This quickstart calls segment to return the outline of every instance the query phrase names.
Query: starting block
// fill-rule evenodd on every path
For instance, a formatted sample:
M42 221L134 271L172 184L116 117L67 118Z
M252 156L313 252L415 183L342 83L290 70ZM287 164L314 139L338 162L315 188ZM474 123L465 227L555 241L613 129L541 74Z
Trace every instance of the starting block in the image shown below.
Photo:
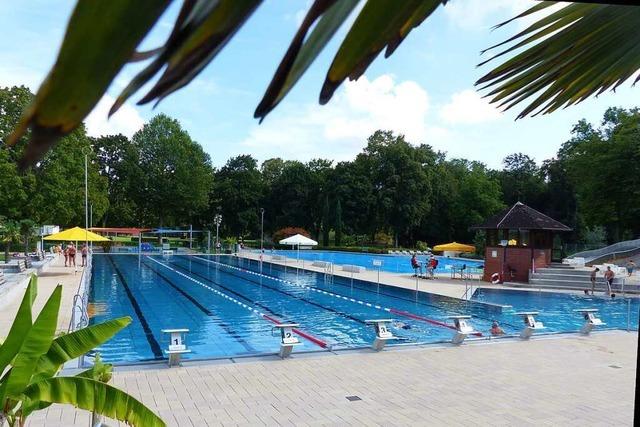
M472 317L469 315L459 315L457 316L450 316L447 318L453 319L456 332L452 339L452 343L457 345L461 344L465 340L468 335L475 332L472 326L467 323L467 320Z
M170 338L168 349L163 351L168 355L169 360L168 361L169 367L174 366L179 366L180 364L182 354L190 353L192 351L186 347L186 335L189 331L189 329L162 329L162 334L169 334Z
M588 335L592 331L594 327L598 326L602 326L607 325L601 319L596 316L598 309L577 309L573 312L579 312L584 317L585 322L580 331L583 334Z
M282 323L274 326L272 330L280 329L281 340L279 356L283 359L290 356L292 352L294 346L300 345L301 343L298 339L293 333L293 328L298 327L300 324L292 323Z
M388 325L393 319L374 319L372 320L365 320L365 323L369 325L374 325L376 336L372 344L372 349L376 351L381 351L386 344L386 340L396 339L396 338L389 329Z
M524 322L525 327L520 334L521 339L529 339L532 335L535 330L545 329L543 323L535 320L535 316L537 316L540 312L519 312L514 314L520 316L521 316Z
M174 253L174 251L170 249L163 249L162 252L162 256L172 256Z

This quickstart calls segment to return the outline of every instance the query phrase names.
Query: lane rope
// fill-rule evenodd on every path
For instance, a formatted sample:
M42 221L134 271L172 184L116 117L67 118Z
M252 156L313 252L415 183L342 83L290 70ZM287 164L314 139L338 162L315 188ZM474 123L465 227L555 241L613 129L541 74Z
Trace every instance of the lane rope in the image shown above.
M230 296L223 292L217 290L210 286L171 267L148 256L146 257L148 259L199 285L218 295L256 314L264 319L276 324L281 324L282 322L251 306L242 302L235 298ZM293 332L323 348L327 348L330 346L326 342L308 333L296 328Z

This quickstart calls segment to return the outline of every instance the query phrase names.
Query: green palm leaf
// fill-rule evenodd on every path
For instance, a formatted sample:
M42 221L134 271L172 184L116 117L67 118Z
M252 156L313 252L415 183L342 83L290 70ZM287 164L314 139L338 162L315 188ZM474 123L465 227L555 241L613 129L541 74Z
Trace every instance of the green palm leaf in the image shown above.
M390 55L411 30L429 16L440 4L444 4L447 0L377 0L367 2L342 43L331 65L320 93L320 103L324 104L329 101L336 89L347 77L353 80L361 76L366 69L384 48L388 48L387 55Z
M117 110L124 100L150 79L160 68L166 64L166 68L162 75L149 92L140 100L139 104L144 104L154 100L160 100L191 82L222 49L253 12L262 0L221 0L217 1L203 0L195 1L186 7L190 8L187 19L183 17L188 13L181 13L175 25L174 30L162 52L152 64L140 73L122 93L112 108L111 113Z
M491 61L520 49L525 49L494 69L478 80L477 85L483 85L480 89L491 89L488 93L492 101L507 110L527 99L534 97L533 101L523 109L517 118L551 112L560 108L575 104L610 89L614 90L640 69L640 7L616 5L575 3L567 6L541 19L513 37L491 49L517 40L517 42L481 64ZM526 16L548 7L555 2L542 2L518 16Z
M305 17L278 68L263 98L254 113L254 117L263 120L266 115L276 107L278 103L282 100L320 53L338 29L348 17L360 0L316 0ZM321 16L321 18L305 42L305 38L310 28Z
M0 402L2 402L5 396L14 397L19 397L24 388L28 385L36 367L36 363L41 356L46 353L49 348L57 326L57 321L62 291L62 286L58 285L45 304L42 310L29 330L23 342L19 352L12 363L12 368L5 381L4 380L0 389Z
M95 412L104 416L121 421L134 426L155 427L164 427L165 423L148 408L135 398L122 391L103 383L90 378L76 377L56 377L40 381L29 386L24 392L24 396L32 401L66 404L70 404L82 409Z
M13 323L4 342L0 347L0 377L8 365L16 355L23 343L27 333L30 329L32 325L32 314L31 309L37 293L37 276L32 275Z
M107 341L123 328L130 324L132 318L128 317L122 317L87 327L54 339L47 353L40 357L36 371L37 378L42 377L48 377L54 375L66 361L72 360L86 353L97 346Z
M38 91L33 103L23 115L20 122L6 142L9 146L16 143L30 125L32 129L31 138L21 163L22 167L33 163L43 155L58 138L71 132L78 126L98 102L115 76L132 55L136 47L168 5L170 0L111 0L107 1L78 1L69 22L63 43L54 66Z

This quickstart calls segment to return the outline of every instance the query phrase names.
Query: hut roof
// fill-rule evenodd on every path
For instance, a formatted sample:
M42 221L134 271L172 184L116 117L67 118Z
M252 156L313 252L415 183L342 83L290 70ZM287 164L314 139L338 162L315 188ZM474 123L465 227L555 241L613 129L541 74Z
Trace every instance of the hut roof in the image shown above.
M571 228L530 207L518 202L511 207L489 218L483 223L471 228L476 229L513 229L536 230L561 231L571 231Z

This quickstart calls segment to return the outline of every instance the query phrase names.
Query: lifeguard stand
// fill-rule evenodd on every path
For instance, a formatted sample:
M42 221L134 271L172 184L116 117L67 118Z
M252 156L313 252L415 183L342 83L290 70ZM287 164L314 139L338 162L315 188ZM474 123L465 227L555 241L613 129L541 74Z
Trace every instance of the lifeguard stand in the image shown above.
M471 319L471 316L467 315L457 315L455 316L450 316L447 318L453 319L454 325L456 332L452 339L452 343L458 345L462 344L463 342L469 334L476 333L471 325L467 323L468 319Z
M598 312L598 309L577 309L573 312L580 312L584 319L586 321L580 330L581 334L588 335L592 331L594 327L598 326L602 326L607 325L601 319L597 317L596 313Z
M169 344L168 349L163 351L168 355L168 361L169 367L180 365L182 355L192 351L186 347L186 335L189 331L189 329L162 329L162 334L169 334Z
M289 357L294 347L301 344L297 337L293 333L293 328L298 327L300 324L292 323L283 323L274 326L272 330L279 330L281 337L281 342L280 346L279 357L283 359Z
M536 316L540 313L532 311L530 312L519 312L514 314L519 315L523 319L525 327L520 334L521 339L529 339L533 335L534 331L539 330L545 329L543 323L535 320L535 316Z
M388 340L396 339L396 338L389 329L388 325L393 321L390 319L374 319L372 320L365 320L365 323L369 325L373 325L375 330L376 336L372 344L372 349L376 351L381 351L384 347Z

